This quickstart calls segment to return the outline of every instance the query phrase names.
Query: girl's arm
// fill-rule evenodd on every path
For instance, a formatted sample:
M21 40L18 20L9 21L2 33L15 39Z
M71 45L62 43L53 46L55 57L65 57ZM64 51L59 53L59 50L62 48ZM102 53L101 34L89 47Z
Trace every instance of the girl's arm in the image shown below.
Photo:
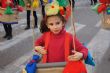
M75 40L76 51L83 53L83 58L86 59L88 54L88 50L76 37Z
M74 46L73 42L74 44L73 40L73 36L72 35L70 39L71 43L71 54L74 53L73 55L77 56L78 59L86 59L86 58L88 54L88 49L81 43L80 42L75 36L74 40L75 38L75 43L76 51L72 51L74 47ZM76 54L75 55L75 53L76 53ZM73 56L72 55L72 57L73 57Z
M38 38L36 39L35 44L35 51L41 53L42 54L46 54L47 53L45 49L44 48L44 41L45 35L44 34L42 35Z
M44 41L45 35L43 34L35 40L35 46L44 46L45 41L44 43Z

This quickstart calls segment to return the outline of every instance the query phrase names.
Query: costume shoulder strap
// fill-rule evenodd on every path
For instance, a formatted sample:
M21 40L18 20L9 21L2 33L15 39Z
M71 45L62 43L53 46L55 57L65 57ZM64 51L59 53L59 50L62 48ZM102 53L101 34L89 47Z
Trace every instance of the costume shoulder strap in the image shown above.
M49 43L50 37L50 32L46 32L45 35L45 40L44 38L45 44L46 49L47 48Z
M70 46L69 48L70 41L69 43L70 37L70 36L68 32L66 32L65 37L65 45L64 43L65 47L65 61L68 61L67 57L68 57L70 53L69 54L70 50L69 52Z
M47 51L48 47L47 49L49 43L50 37L50 32L47 32L46 31L44 40L45 44L45 48ZM43 57L42 62L45 63L46 63L47 59L47 54L43 55Z

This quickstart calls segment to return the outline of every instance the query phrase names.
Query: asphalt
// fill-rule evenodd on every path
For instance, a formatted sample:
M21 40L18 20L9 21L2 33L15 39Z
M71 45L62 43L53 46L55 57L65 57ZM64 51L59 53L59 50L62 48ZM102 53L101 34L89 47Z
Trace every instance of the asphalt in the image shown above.
M93 56L96 64L96 66L94 67L87 65L87 67L88 73L110 73L109 66L110 68L110 53L109 55L110 47L110 37L109 39L110 34L110 30L103 29L101 26L102 25L101 20L102 15L98 15L89 8L91 8L89 4L90 4L89 1L85 0L83 0L76 3L76 7L77 6L74 13L76 30L77 36L80 41L86 43L89 50ZM34 52L32 51L33 49L33 38L32 29L26 31L24 30L26 23L25 16L25 12L20 15L22 16L18 25L13 25L13 30L14 38L11 40L0 39L0 57L3 59L0 59L0 73L19 73L22 68L25 67L26 63L30 60ZM4 34L3 28L1 24L0 26L0 36L1 38ZM69 29L67 30L71 32L74 30L70 27L70 22L68 22L66 28ZM35 31L36 38L40 35L39 30L40 29L34 29ZM38 10L38 14L39 18L41 18L40 12ZM88 1L86 2L81 2L83 1ZM39 21L40 24L40 19Z

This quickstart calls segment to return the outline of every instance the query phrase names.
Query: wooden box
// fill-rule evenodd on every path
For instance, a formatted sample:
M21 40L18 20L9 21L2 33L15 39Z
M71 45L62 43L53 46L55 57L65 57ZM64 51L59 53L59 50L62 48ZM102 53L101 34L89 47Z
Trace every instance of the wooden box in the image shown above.
M63 69L64 69L66 63L64 62L59 62L57 63L50 63L42 64L38 64L38 68L36 73L63 73Z
M110 29L110 15L108 15L105 13L103 13L102 22L102 28L106 29Z
M8 15L4 14L5 11L6 10L0 7L0 15L1 13L0 18L0 23L6 23L13 24L17 24L18 22L18 13L16 9L14 9L14 14L10 15Z

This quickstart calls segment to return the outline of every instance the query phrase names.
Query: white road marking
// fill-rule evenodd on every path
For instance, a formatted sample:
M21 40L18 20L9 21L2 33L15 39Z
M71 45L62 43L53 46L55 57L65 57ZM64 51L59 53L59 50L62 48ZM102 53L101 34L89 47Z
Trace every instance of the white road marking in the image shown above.
M108 30L100 29L100 30L94 37L87 46L89 49L89 50L93 56L95 60L96 64L97 67L97 63L98 65L106 52L110 45L110 31ZM87 66L88 73L94 73L94 70L96 69L94 66L94 68L91 66Z

